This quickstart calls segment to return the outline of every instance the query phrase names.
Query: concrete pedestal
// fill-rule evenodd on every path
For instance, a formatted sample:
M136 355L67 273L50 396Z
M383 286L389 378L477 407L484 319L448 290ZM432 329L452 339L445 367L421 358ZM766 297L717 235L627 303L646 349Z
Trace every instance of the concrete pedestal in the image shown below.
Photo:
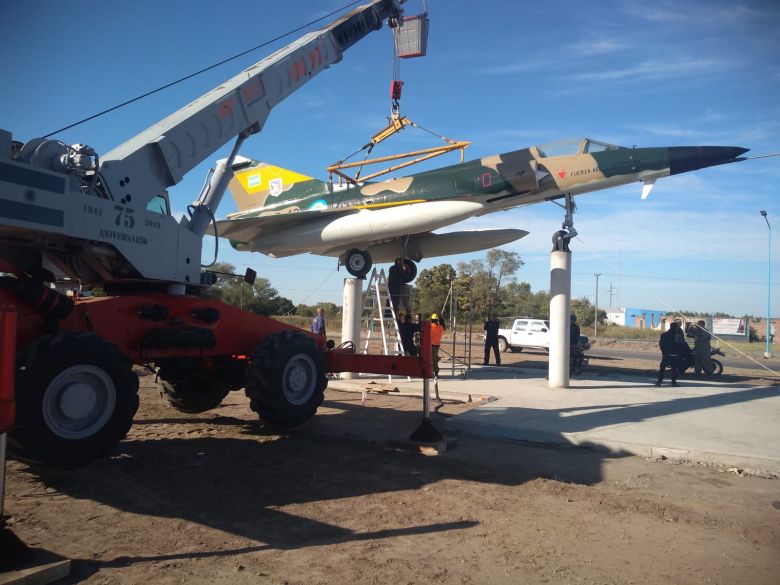
M550 388L569 388L569 353L571 294L571 252L554 250L551 254L550 289L550 324L549 373L548 382Z
M360 350L360 333L362 308L362 298L364 279L350 278L344 278L343 302L342 325L342 343L350 341L354 344L356 352ZM353 379L358 377L358 374L353 372L342 372L339 378L346 379Z

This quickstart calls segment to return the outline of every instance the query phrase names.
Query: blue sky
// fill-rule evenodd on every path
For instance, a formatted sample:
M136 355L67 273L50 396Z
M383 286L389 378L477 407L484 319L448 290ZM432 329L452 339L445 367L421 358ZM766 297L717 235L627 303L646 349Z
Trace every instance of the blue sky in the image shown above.
M535 3L501 1L429 0L431 27L427 58L401 62L401 77L405 82L401 112L425 127L455 139L472 140L466 158L475 158L566 137L582 135L627 146L720 145L749 147L755 155L780 151L780 5L770 0L739 2L721 0L568 2L557 0ZM198 0L101 2L80 10L61 2L0 0L4 90L0 94L0 125L25 142L242 51L348 3L336 1L297 0L226 5ZM661 179L648 200L640 201L640 184L577 197L576 227L580 235L573 242L573 296L594 298L596 272L601 273L599 305L729 312L733 314L766 314L768 230L758 210L765 209L775 229L771 257L780 261L780 158L767 158ZM386 27L348 50L343 61L315 78L272 112L263 131L246 142L241 154L325 179L325 166L360 148L384 123L389 110L388 88L392 73L392 37ZM103 154L286 43L291 37L141 102L55 136L66 143L87 143ZM254 269L294 302L340 301L344 270L336 272L336 260L308 255L276 260L261 255L234 252L223 240L219 260ZM548 290L550 238L562 222L562 210L548 202L460 223L455 229L519 227L532 234L505 248L519 253L525 264L517 276L537 289ZM170 190L174 208L181 211L196 197L209 166L227 153L223 148ZM425 133L406 129L381 154L437 144ZM477 254L421 261L421 268L484 256ZM216 216L222 217L236 208L227 197ZM421 11L421 0L410 0L407 13ZM204 245L204 263L212 260L213 244ZM780 280L779 263L772 261L772 282ZM453 155L439 164L454 164L458 159ZM780 302L772 285L772 306Z

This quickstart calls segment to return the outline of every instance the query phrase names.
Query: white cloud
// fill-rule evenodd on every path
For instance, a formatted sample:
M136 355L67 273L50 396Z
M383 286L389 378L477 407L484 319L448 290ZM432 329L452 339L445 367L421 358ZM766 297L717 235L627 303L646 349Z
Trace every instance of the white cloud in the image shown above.
M726 71L734 67L734 63L730 60L720 59L710 59L678 58L670 64L670 60L647 60L636 66L631 67L611 69L600 71L588 71L567 76L568 80L595 81L620 81L641 79L645 81L686 77L692 73L699 75L704 73Z
M568 45L565 51L571 51L580 56L599 56L625 49L625 44L613 39L596 39L598 40L584 41Z

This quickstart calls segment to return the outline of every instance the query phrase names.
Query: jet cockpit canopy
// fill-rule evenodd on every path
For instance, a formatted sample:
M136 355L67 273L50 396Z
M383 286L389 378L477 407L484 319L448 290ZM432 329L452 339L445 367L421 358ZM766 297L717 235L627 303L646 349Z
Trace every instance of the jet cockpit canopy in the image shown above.
M558 140L538 146L536 148L539 156L543 158L565 156L572 156L572 155L621 149L626 148L604 142L582 137L575 137Z

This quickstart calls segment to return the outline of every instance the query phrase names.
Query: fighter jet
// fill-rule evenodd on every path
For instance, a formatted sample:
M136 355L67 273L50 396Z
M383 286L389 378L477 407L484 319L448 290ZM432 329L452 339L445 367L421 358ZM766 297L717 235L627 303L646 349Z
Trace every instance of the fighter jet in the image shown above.
M636 182L642 183L641 198L646 198L658 178L742 160L747 148L716 146L628 148L580 137L518 150L381 182L334 184L261 162L243 159L236 163L229 189L239 211L216 223L213 233L228 239L238 251L257 251L276 258L304 253L337 257L351 275L363 279L375 262L389 262L402 255L410 269L407 273L410 282L416 274L414 262L426 258L476 251L504 244L524 237L529 232L519 229L478 230L435 234L435 230L475 216Z

